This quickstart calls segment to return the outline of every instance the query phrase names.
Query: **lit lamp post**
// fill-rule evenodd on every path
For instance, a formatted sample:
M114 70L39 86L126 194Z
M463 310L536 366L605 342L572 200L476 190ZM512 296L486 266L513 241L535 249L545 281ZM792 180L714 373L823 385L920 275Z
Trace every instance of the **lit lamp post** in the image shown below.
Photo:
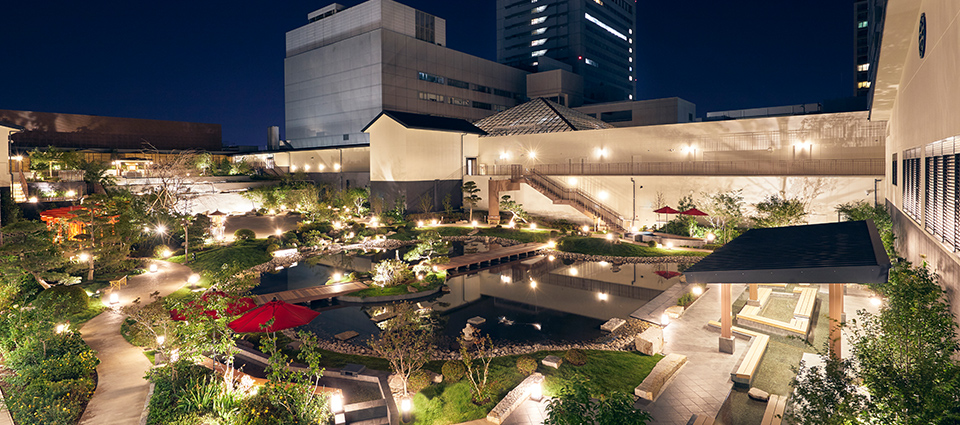
M409 396L405 396L401 401L401 408L402 414L401 421L404 423L411 423L411 418L412 402Z

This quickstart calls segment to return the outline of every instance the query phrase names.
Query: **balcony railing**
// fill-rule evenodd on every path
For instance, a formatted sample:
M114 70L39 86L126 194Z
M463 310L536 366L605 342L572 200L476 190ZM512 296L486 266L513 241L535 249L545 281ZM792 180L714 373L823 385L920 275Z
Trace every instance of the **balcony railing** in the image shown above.
M617 175L712 176L882 176L884 172L884 161L881 157L868 159L835 159L756 161L707 161L661 162L607 163L594 163L538 164L528 167L543 175ZM514 164L484 164L481 168L481 175L511 175L515 170L511 168Z

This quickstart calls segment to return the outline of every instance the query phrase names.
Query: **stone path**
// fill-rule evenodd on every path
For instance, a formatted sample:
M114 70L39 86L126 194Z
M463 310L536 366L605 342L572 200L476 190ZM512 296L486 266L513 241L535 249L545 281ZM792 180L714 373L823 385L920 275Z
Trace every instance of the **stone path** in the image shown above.
M188 267L173 263L158 261L158 272L129 277L127 286L119 291L119 303L112 309L108 310L89 321L80 330L84 341L94 349L101 362L97 367L98 383L96 390L80 420L80 425L139 424L146 401L150 384L143 377L151 366L141 349L130 344L120 335L120 326L124 318L119 312L119 307L128 305L135 299L147 300L152 292L159 291L161 296L166 296L183 286L191 273Z
M4 399L1 393L0 395L0 425L15 425L15 424L9 411L6 407Z

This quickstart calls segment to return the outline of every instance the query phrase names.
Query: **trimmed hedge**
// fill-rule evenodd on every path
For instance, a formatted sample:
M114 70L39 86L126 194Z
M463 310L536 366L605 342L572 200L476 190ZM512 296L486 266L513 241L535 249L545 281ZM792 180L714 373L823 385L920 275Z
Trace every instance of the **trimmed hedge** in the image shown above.
M454 383L460 381L464 376L466 372L466 368L461 360L449 360L442 365L442 373L446 383Z
M581 350L577 349L571 349L566 352L564 356L564 360L570 364L576 366L584 366L587 362L587 357L585 353Z
M42 309L49 309L66 315L78 313L87 309L89 304L89 298L83 288L78 285L72 286L56 286L42 291L34 301L34 305Z

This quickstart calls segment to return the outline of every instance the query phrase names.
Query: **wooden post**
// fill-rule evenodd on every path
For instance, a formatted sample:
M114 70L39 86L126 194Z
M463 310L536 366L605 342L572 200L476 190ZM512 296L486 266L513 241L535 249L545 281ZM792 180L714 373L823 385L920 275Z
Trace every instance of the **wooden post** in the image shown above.
M841 358L842 335L841 337L840 323L843 318L843 296L844 284L829 284L829 307L830 329L829 338L830 336L830 354L836 358Z
M758 288L759 284L754 283L748 284L749 288L749 298L746 305L754 306L758 306L761 304L759 303Z
M731 284L725 283L719 284L721 291L721 295L720 299L721 305L721 335L719 339L719 352L734 354L735 349L735 339L732 334L732 307Z

